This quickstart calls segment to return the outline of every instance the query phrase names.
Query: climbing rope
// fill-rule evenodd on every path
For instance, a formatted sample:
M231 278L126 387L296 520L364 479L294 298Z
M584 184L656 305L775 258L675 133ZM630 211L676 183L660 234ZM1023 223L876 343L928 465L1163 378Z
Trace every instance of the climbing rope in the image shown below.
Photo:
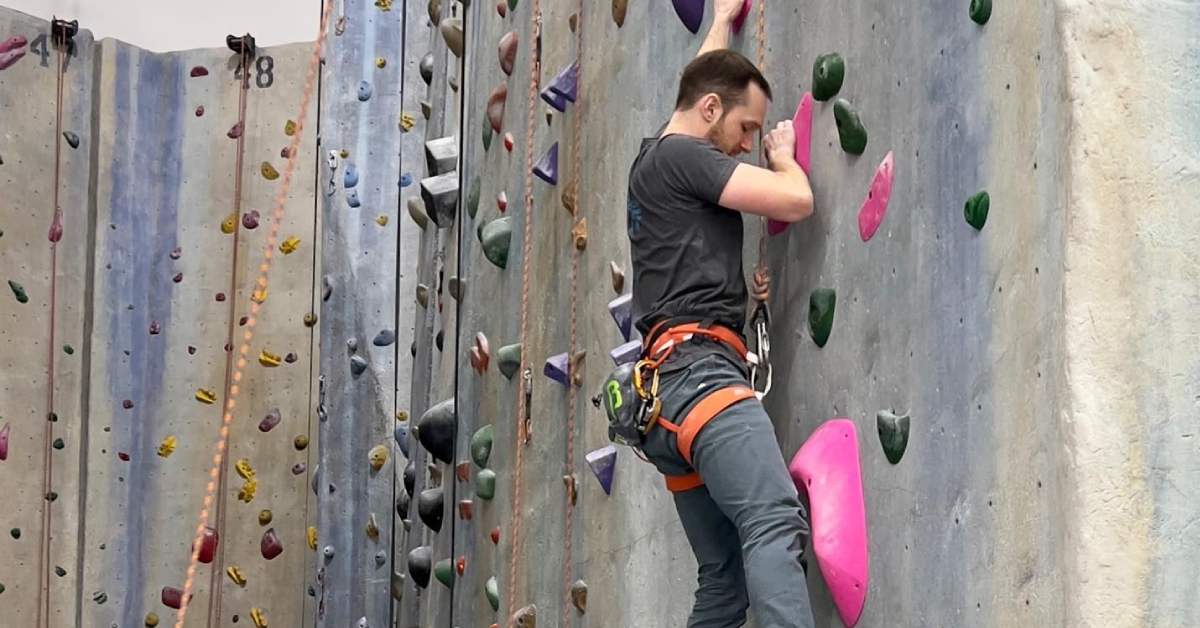
M766 39L765 20L765 5L767 0L757 0L757 20L756 31L757 53L756 57L758 70L766 75L765 63ZM765 270L766 243L768 223L766 217L760 217L760 232L758 244L758 261L756 265L756 271ZM765 152L763 142L765 129L759 128L759 166L766 167Z
M530 53L528 106L526 120L526 135L524 181L525 190L524 203L521 314L521 383L518 396L518 427L513 489L513 506L510 524L512 539L510 550L507 610L511 617L517 593L517 561L520 554L522 513L521 507L524 449L531 438L531 428L526 419L527 406L532 384L531 371L528 363L529 349L527 343L528 339L530 276L532 248L533 176L533 160L535 121L535 111L537 104L540 61L540 50L537 43L540 39L541 5L540 0L532 0L530 28L533 49Z
M563 593L562 619L560 626L566 628L571 625L571 606L570 601L573 571L572 556L573 516L577 489L575 475L574 451L577 393L575 368L577 364L575 357L577 349L578 275L581 252L573 238L569 238L571 254L570 295L570 318L568 411L567 415L565 464L567 483L567 499L564 523ZM576 96L572 148L572 179L567 192L570 196L570 209L575 225L581 224L580 195L582 126L583 122L582 71L584 20L584 0L578 0L576 18Z
M175 628L183 628L194 582L207 524L225 459L233 413L243 377L254 329L261 306L260 299L252 299L236 363L227 379L225 409L209 472L210 477L198 519L175 625ZM325 0L322 10L320 28L309 63L298 112L296 130L289 145L287 161L282 174L282 181L274 199L271 228L266 241L254 290L266 295L268 279L289 190L298 158L303 129L317 77L333 4L333 0ZM220 570L213 570L219 577ZM232 352L228 360L232 363Z

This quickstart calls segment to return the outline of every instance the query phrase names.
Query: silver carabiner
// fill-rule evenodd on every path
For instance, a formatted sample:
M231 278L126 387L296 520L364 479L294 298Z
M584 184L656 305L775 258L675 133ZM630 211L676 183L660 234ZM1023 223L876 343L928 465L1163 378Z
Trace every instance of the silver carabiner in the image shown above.
M756 396L760 401L770 392L772 385L772 368L770 360L769 312L765 303L759 303L752 318L755 331L756 346L755 351L748 354L748 360L751 365L751 384L755 391ZM761 390L758 389L760 370L765 371L765 382Z

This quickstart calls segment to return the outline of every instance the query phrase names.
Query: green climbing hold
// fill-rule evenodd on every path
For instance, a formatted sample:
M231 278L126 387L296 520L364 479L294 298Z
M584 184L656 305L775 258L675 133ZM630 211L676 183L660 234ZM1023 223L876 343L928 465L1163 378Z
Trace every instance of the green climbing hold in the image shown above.
M989 21L992 10L992 4L991 0L971 0L969 10L970 18L979 25L984 25Z
M444 559L437 562L434 568L434 572L435 578L445 586L449 588L453 587L454 577L454 571L451 559Z
M498 583L494 575L485 582L485 594L491 607L492 607L494 612L499 610L499 598Z
M484 469L478 472L476 479L476 495L481 499L491 501L495 495L495 488L496 476L495 472L490 469Z
M20 528L11 528L10 533L13 539L20 539L21 535L21 531Z
M470 450L472 459L480 468L485 468L489 459L493 444L494 436L494 429L492 425L488 424L475 432L470 441Z
M826 101L835 96L840 90L843 84L845 71L845 63L840 54L835 52L820 55L813 64L813 80L812 93L815 100Z
M9 280L8 283L18 302L23 304L28 302L29 298L23 286L15 281Z
M6 588L1 582L0 584L0 594L3 594L6 589Z
M60 566L55 566L55 572L58 577L65 577L66 573L67 573L65 569Z
M809 321L811 336L818 347L824 347L829 337L833 324L836 300L836 294L834 290L825 288L817 288L810 297Z
M56 438L52 444L53 448L57 450L62 450L65 446L65 441L61 438Z
M897 464L901 459L906 449L909 434L910 420L909 415L897 415L888 411L878 411L877 416L877 428L881 444L886 457L891 464Z
M74 350L72 346L68 344L63 346L63 351L68 355L72 355L74 354Z
M839 134L841 146L845 152L856 155L861 155L867 146L868 138L867 132L861 121L859 114L853 109L851 103L844 99L839 99L835 102L834 111L836 124Z
M489 222L482 230L481 237L484 253L488 260L501 269L505 269L507 264L512 233L511 218L506 216Z
M521 359L522 345L518 343L504 346L498 349L496 356L497 364L498 368L506 378L511 380L520 367Z
M516 9L518 2L518 0L508 0L508 6L510 11L512 11Z
M474 219L477 213L480 201L481 187L481 183L480 179L477 175L473 180L470 187L467 200L467 211L471 219Z
M990 207L990 197L987 191L982 191L969 198L965 205L964 212L966 222L977 230L982 230L986 222Z
M484 124L482 132L482 139L485 152L489 150L493 137L493 130L489 124Z

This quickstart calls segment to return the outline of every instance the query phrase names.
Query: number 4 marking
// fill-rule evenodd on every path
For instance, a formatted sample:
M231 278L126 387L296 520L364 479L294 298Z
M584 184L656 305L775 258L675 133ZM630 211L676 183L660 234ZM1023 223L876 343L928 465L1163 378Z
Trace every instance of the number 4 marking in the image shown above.
M48 37L47 33L41 33L34 39L29 44L30 51L40 56L42 67L49 67L48 59L51 53L51 46L48 45ZM70 58L78 56L77 48L73 38L69 43L68 55L64 61L64 72L69 65Z

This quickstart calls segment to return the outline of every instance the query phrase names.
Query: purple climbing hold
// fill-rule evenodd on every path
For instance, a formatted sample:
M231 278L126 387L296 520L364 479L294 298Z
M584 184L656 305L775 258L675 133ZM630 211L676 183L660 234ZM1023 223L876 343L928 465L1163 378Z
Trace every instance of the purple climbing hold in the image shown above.
M281 414L279 408L273 408L260 422L258 425L258 429L262 432L267 433L281 422Z
M624 364L632 363L638 360L640 356L642 348L642 344L641 340L632 340L610 350L610 356L618 367Z
M156 335L160 334L161 330L161 325L156 321L152 321L149 326L149 335Z
M11 427L10 423L5 423L4 427L0 429L0 461L6 460L8 456L10 431Z
M688 30L694 34L698 33L703 21L706 0L672 0L675 11Z
M553 91L550 87L545 87L540 93L542 99L552 106L555 109L560 112L565 112L568 103L561 95Z
M549 150L539 161L534 167L533 172L537 176L551 185L557 185L558 177L558 144L556 141Z
M586 454L586 459L589 466L607 495L610 495L614 475L617 452L616 447L611 444Z
M306 463L300 462L293 465L292 470L293 475L301 475L307 470Z
M578 75L579 65L577 60L560 72L550 84L548 89L563 98L573 103L576 102L578 86Z
M613 318L626 341L630 340L632 328L632 294L626 294L612 300L608 304L608 309Z
M256 210L251 210L243 214L242 219L242 225L247 229L256 229L260 222L260 213Z
M123 408L129 410L127 409L132 409L134 405L133 401L128 399L124 399L122 403Z
M550 378L565 386L569 386L569 378L568 374L569 368L569 358L568 353L564 353L552 356L547 359L544 366L544 374Z
M178 260L181 256L182 251L180 247L176 247L169 253L169 257L173 260Z

